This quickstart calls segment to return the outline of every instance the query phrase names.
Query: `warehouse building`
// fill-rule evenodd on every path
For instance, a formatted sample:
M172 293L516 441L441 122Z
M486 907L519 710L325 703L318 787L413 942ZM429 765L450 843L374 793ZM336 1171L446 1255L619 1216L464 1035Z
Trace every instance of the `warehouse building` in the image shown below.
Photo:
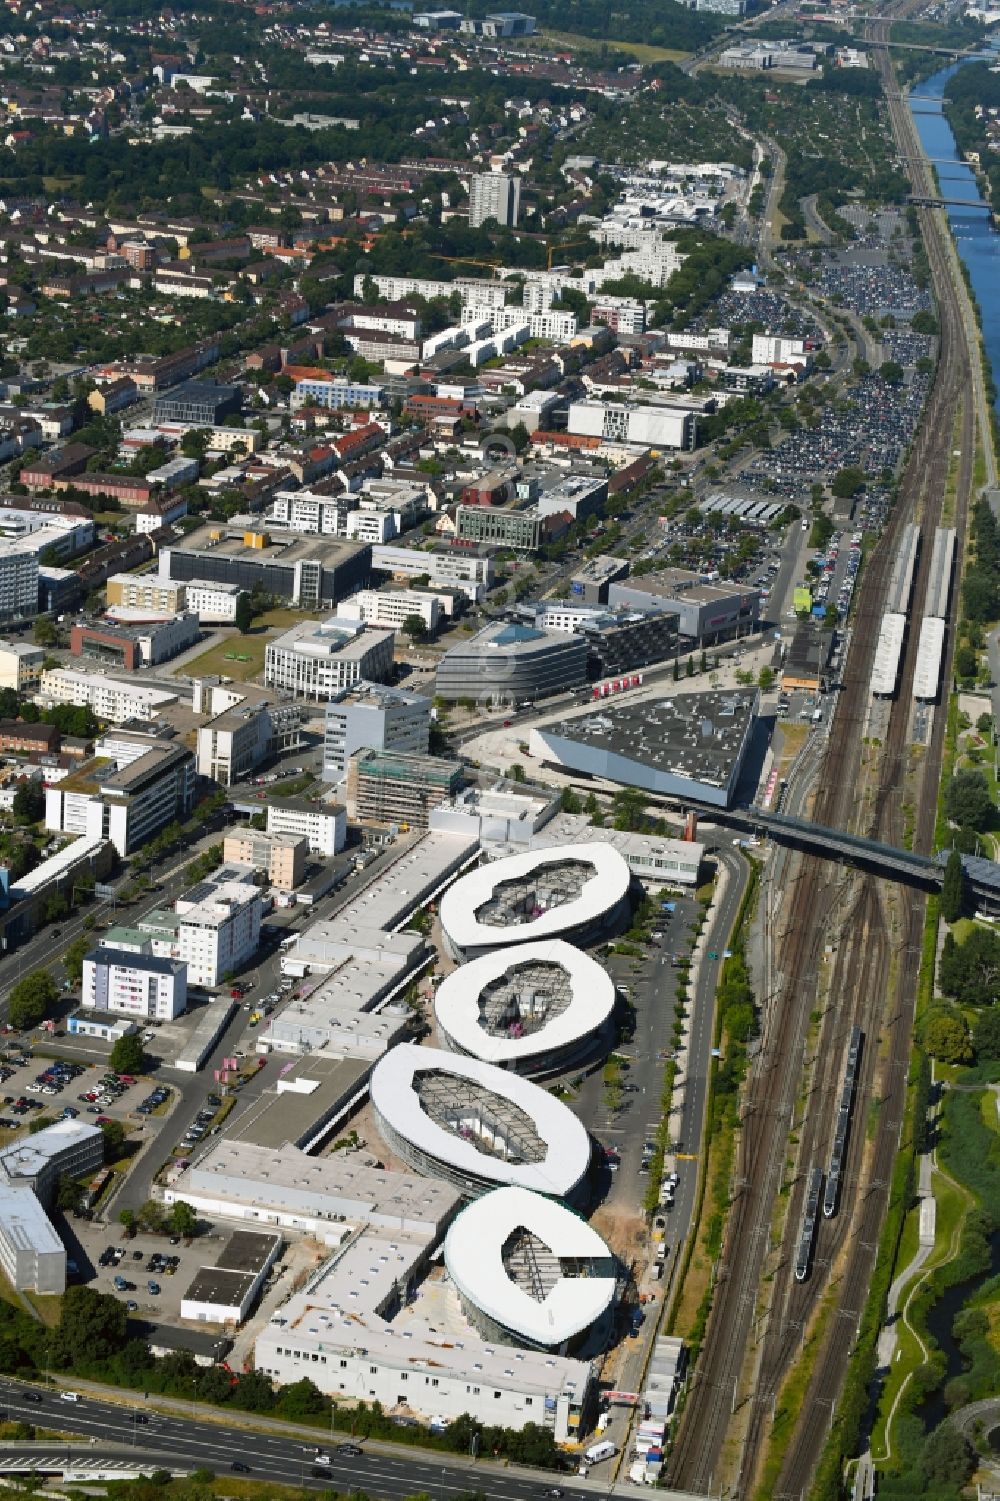
M443 656L437 670L436 693L451 702L468 697L475 701L532 702L586 683L589 648L585 640L574 635L500 621L490 623L468 640L453 647Z
M691 799L726 808L732 803L754 729L759 703L757 690L681 694L654 702L634 704L602 702L592 713L531 729L528 752L540 761L590 777L638 788L683 801Z
M271 1267L279 1256L283 1243L281 1235L239 1230L231 1235L213 1265L200 1267L181 1301L180 1318L194 1322L219 1324L235 1327L244 1322Z

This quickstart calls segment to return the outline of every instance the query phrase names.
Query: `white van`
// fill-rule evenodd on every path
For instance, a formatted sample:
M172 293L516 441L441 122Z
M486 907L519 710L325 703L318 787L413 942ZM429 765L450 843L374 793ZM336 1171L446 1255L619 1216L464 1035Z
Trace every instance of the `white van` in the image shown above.
M581 1473L586 1473L586 1467L610 1458L617 1454L617 1446L608 1439L591 1445L583 1454L583 1464L581 1468Z

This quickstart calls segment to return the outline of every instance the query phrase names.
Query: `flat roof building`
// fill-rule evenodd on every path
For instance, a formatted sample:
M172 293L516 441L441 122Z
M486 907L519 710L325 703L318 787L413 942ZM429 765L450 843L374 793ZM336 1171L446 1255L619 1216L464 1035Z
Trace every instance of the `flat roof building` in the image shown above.
M220 385L204 380L190 380L175 386L168 393L157 396L155 403L154 420L158 422L181 422L203 427L213 427L222 423L226 417L238 413L241 406L241 388L233 385Z
M326 708L323 754L323 780L336 782L345 777L349 760L356 752L369 749L407 755L424 755L428 751L432 705L429 697L394 687L360 681L353 688L340 693Z
M83 835L90 840L110 839L119 855L125 857L152 838L165 825L188 817L194 800L194 758L184 744L156 741L145 735L121 731L111 755L99 754L58 782L47 785L45 796L45 827L51 831Z
M588 647L586 641L574 635L499 621L490 623L465 642L451 648L439 662L435 689L441 697L451 701L467 698L477 701L496 701L512 704L537 700L584 684L587 677Z
M608 602L611 607L624 606L642 610L660 610L678 615L679 635L699 644L712 644L757 629L760 596L756 589L743 589L733 585L708 583L697 574L681 569L667 569L635 579L613 582L608 586Z
M201 1266L181 1300L180 1317L186 1320L236 1326L244 1321L270 1268L279 1256L283 1243L281 1235L239 1230L231 1235L213 1264Z
M464 781L465 771L461 762L425 755L411 755L375 750L363 750L352 756L348 765L346 798L348 816L357 821L411 828L427 828L431 809L455 795Z
M183 962L153 955L151 941L147 939L145 952L119 950L110 944L100 944L84 957L81 986L81 1004L83 1008L126 1015L143 1020L172 1020L187 1009L187 965Z
M363 624L334 616L318 621L302 621L266 646L264 676L266 685L315 702L326 701L363 680L378 682L387 679L393 670L394 631L369 628Z
M234 584L248 592L258 587L304 609L333 609L338 601L368 584L371 565L371 546L332 539L292 537L289 541L272 539L266 531L250 533L218 526L207 526L160 550L158 568L160 579L188 582Z
M732 801L753 732L759 701L758 690L730 690L678 695L653 702L613 704L605 701L591 713L532 729L529 736L529 753L539 760L581 774L683 800L694 799L727 808Z
M310 802L303 799L287 798L267 802L267 833L273 835L282 835L305 839L310 853L330 857L340 852L346 843L346 810L342 805L326 802Z

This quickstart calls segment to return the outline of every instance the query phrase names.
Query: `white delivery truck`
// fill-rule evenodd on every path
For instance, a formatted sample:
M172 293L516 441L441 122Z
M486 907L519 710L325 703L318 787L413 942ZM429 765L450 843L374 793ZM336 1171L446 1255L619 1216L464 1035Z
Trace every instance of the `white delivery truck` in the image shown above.
M588 1474L589 1467L617 1455L617 1446L609 1440L604 1440L590 1446L583 1454L578 1474L584 1475Z

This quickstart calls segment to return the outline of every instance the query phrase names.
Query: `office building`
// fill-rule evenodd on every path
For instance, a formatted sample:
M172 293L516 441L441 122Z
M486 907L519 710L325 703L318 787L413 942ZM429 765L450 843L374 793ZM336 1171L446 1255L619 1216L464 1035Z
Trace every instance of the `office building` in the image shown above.
M502 227L516 227L519 214L521 181L519 177L498 173L473 174L470 183L469 212L469 223L472 228L480 227L485 221L493 219Z
M210 987L219 985L229 973L235 973L253 957L259 944L262 904L259 889L241 879L228 879L224 867L214 878L200 882L176 902L173 911L158 910L149 913L138 921L139 930L150 936L154 954L186 963L188 984Z
M435 635L440 625L444 614L440 601L432 594L409 590L386 590L363 590L345 600L338 607L338 614L343 619L358 620L371 625L401 629L407 621L414 617L421 621L428 635ZM373 517L356 511L352 516L362 520L380 519L377 514Z
M456 538L459 542L529 551L536 551L549 534L545 523L536 507L477 505L458 505L455 516Z
M362 750L350 758L347 775L347 813L351 820L427 829L430 809L454 796L460 790L464 777L461 763L424 755L412 755L374 750Z
M0 642L0 688L10 688L21 694L31 695L39 688L45 651L40 647L27 642L9 642Z
M247 827L226 834L223 845L224 862L252 866L265 872L270 885L282 891L293 891L305 878L308 843L304 836L273 834Z
M395 633L391 630L375 629L336 616L318 621L302 621L266 646L264 680L266 685L314 702L322 702L363 680L379 682L388 679L392 672Z
M238 413L241 406L241 392L238 386L215 384L209 381L189 380L173 387L168 394L157 396L155 404L154 417L155 422L181 422L200 427L214 427L221 424L226 417Z
M578 636L516 624L492 622L468 640L450 649L439 662L435 691L450 702L468 697L474 701L495 700L513 704L533 701L582 685L587 679L588 648L586 642Z
M124 624L118 621L91 624L75 623L70 631L70 651L72 656L95 661L110 668L133 672L144 666L155 666L170 659L198 642L201 635L198 616L188 611L171 618L141 624Z
M431 585L457 586L476 601L491 587L495 576L495 567L491 555L480 556L470 550L426 550L388 545L373 547L371 551L371 566L373 571L399 579L427 577Z
M110 756L99 754L58 782L46 786L45 827L51 831L85 836L88 840L108 839L123 859L144 844L170 822L186 820L193 805L195 772L193 755L182 743L158 742L142 735L119 732L119 743Z
M294 537L283 540L271 537L267 532L245 532L242 528L206 527L159 551L158 573L161 579L186 582L234 584L250 592L256 587L302 608L311 610L332 609L338 600L368 585L371 563L370 547L323 538Z
M197 734L197 768L199 775L208 777L224 786L234 785L250 774L257 766L287 750L297 748L301 738L302 710L300 705L249 701L238 694L238 702L220 712L207 724L199 727Z
M101 943L84 958L80 1001L83 1008L127 1015L138 1020L171 1020L185 1011L187 1003L187 966L184 962L154 956L151 942L147 942L145 952L117 949L109 932L106 942Z
M29 1187L14 1187L0 1181L0 1270L16 1293L31 1290L39 1294L62 1295L66 1286L66 1252L62 1242L34 1192Z
M567 430L572 435L596 437L611 443L632 443L655 448L694 449L696 442L696 413L689 408L664 405L631 405L593 400L585 400L570 403Z
M231 624L235 622L239 600L247 592L236 583L216 582L201 580L191 580L186 586L186 608L203 624Z
M268 800L267 807L267 833L305 838L310 852L325 857L330 857L340 852L346 843L346 809L342 806L330 803L313 803L300 799Z
M0 1150L0 1268L15 1289L57 1295L66 1290L66 1251L45 1213L54 1205L59 1180L63 1174L82 1181L101 1168L104 1158L104 1138L101 1128L71 1120L57 1122Z
M360 681L355 688L337 697L326 709L322 776L325 781L338 781L345 775L350 757L362 749L419 755L426 754L429 743L432 704L429 698L400 689Z

